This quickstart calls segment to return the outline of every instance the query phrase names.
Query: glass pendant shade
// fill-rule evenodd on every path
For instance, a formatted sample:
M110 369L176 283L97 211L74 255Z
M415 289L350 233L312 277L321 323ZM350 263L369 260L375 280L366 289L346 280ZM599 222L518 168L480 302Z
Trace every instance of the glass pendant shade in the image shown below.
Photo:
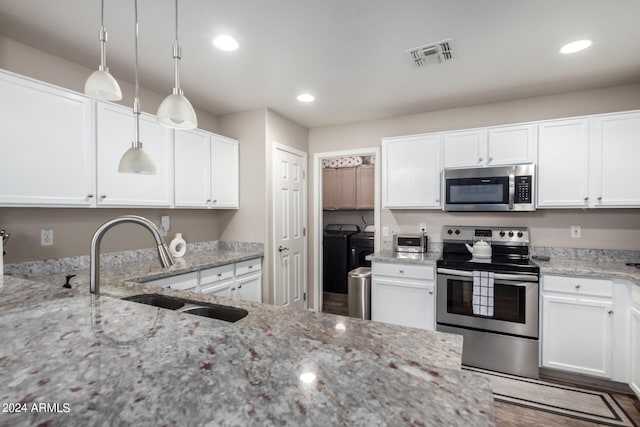
M142 144L134 142L131 147L124 154L119 163L118 169L118 173L156 174L157 171L155 165L142 148Z
M178 40L178 0L175 0L175 41L173 47L174 71L174 84L173 93L169 95L163 100L158 109L156 116L159 123L170 128L183 129L192 129L197 127L197 117L193 107L187 98L183 95L183 91L180 87L179 68L179 64L181 57L181 49Z
M174 93L166 97L159 106L157 113L157 119L159 123L169 127L183 129L192 129L197 127L197 117L193 107L187 98L183 95Z
M85 83L84 92L87 95L98 99L110 101L117 101L122 99L122 92L116 80L109 72L101 69L98 69L91 74Z

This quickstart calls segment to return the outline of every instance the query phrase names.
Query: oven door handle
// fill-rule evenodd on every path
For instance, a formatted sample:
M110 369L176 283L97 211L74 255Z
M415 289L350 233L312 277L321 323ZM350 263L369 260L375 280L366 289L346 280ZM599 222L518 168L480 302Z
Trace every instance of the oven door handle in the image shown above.
M497 280L522 281L533 282L538 282L538 275L509 274L499 273L494 273L494 279ZM439 273L458 276L469 277L473 277L473 271L468 271L458 270L443 268L438 268L437 271Z

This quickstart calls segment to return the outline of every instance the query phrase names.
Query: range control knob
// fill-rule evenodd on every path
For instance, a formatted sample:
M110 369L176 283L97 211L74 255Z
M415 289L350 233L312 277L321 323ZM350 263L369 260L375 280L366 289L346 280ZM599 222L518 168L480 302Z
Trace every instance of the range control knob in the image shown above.
M460 230L458 229L456 229L455 232L456 235L459 235L460 234Z
M499 233L500 238L501 237L504 237L505 235L505 233L502 229Z
M518 238L522 238L523 237L523 233L522 231L518 231L517 236Z
M448 229L447 232L447 234L451 235L452 233L453 235L453 231L450 229Z
M513 231L509 231L508 234L508 235L510 238L514 236L514 235Z

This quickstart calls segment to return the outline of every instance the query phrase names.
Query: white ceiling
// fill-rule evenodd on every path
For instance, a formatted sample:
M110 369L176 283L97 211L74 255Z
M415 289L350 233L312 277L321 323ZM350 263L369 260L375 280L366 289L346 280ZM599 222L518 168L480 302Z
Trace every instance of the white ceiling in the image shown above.
M640 82L640 1L634 0L180 0L181 83L186 95L194 105L215 115L267 107L307 127L313 127L395 116L474 104L636 82ZM99 63L98 32L101 0L0 0L0 34L94 69ZM174 36L174 0L139 0L140 85L159 93L170 93L173 82L172 47ZM109 33L108 65L115 78L133 81L133 0L105 0L105 25ZM405 51L410 48L452 37L454 61L417 68L413 65ZM591 49L569 57L556 53L563 43L588 37L595 42ZM240 49L233 53L218 52L210 42L215 35L227 32L240 42ZM314 104L301 104L294 98L301 92L311 92L317 97Z

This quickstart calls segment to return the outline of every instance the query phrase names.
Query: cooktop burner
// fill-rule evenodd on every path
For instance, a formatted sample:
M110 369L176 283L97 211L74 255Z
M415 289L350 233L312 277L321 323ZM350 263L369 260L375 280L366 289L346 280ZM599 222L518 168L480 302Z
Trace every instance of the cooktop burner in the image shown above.
M529 255L529 232L527 228L521 227L484 227L462 226L443 226L443 255L437 262L437 267L471 271L476 270L509 273L528 273L539 274L539 266L531 261ZM473 259L474 247L481 240L489 244L491 257L488 261L479 262ZM487 249L483 242L478 246Z

